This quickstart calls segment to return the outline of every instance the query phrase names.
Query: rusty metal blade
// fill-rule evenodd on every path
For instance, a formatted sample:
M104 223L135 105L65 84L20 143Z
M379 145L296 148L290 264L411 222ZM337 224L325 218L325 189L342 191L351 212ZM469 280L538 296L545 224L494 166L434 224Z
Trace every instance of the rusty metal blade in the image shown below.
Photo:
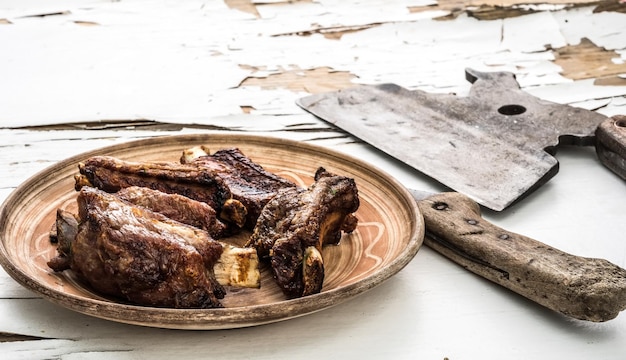
M315 115L333 124L398 159L456 191L465 194L477 202L499 212L522 198L547 181L558 172L558 161L551 155L559 142L578 145L593 145L595 129L606 117L591 111L541 100L521 90L513 74L505 72L483 73L467 69L466 76L473 84L468 97L408 90L393 84L370 86L360 86L339 91L308 96L298 100L298 105Z

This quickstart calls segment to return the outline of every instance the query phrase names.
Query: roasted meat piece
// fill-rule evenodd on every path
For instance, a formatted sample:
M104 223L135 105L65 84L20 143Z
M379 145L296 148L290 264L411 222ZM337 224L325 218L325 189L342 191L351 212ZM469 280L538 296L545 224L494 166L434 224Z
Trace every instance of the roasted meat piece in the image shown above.
M288 188L282 190L265 205L247 245L256 248L260 258L269 259L276 282L287 297L292 298L313 294L321 291L324 275L323 261L321 253L324 244L336 244L341 237L342 228L352 231L356 225L353 214L359 207L358 191L354 179L329 173L324 168L319 168L315 175L315 181L308 189L296 188Z
M56 216L56 220L53 229L50 234L51 242L58 243L57 248L58 256L52 259L48 262L48 266L56 271L62 271L70 268L70 261L71 245L75 238L78 231L78 222L75 215L67 211L58 208Z
M145 187L171 194L177 194L206 203L211 207L216 210L222 220L230 221L245 218L246 211L245 206L232 198L229 188L219 175L207 168L191 164L181 164L174 162L148 162L142 163L123 160L107 156L94 156L79 164L80 175L76 176L75 189L79 190L84 186L92 186L111 193L132 186ZM237 226L243 226L240 222Z
M79 212L77 218L77 232L71 233L72 221L59 217L57 223L57 236L59 243L59 256L47 263L54 271L61 271L69 267L76 275L100 293L121 298L136 304L160 307L189 308L206 308L221 307L220 299L224 297L225 290L215 277L214 269L224 268L225 254L233 255L233 248L213 240L207 232L181 223L139 206L134 206L112 194L91 187L82 187L77 198ZM246 267L255 263L256 257L248 253L249 258ZM68 216L63 211L59 215Z
M144 207L152 211L162 214L169 218L207 231L213 239L218 239L228 235L228 229L226 225L220 221L217 217L216 211L206 203L194 200L184 196L176 194L170 194L144 187L131 186L120 190L115 194L119 198L135 205Z
M233 198L241 202L247 208L247 217L244 227L252 230L265 204L281 190L288 188L295 188L297 184L267 171L261 166L253 161L236 148L222 149L210 154L208 149L204 147L195 147L184 151L180 161L185 164L193 164L209 170L219 176L227 186L231 193Z
M85 184L91 185L104 191L112 193L124 188L132 186L146 187L168 193L179 194L205 203L217 210L231 195L223 181L210 170L191 165L185 165L173 162L137 162L127 161L108 156L94 156L79 164L79 171L87 180L77 181L77 191Z

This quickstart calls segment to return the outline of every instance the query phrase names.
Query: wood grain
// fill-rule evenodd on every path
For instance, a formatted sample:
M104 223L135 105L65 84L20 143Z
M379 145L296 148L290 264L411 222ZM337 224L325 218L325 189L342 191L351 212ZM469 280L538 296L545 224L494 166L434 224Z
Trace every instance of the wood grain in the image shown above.
M570 254L528 237L504 230L483 219L478 204L460 193L440 193L418 203L424 217L427 228L425 244L467 269L550 309L576 319L598 322L614 319L626 306L626 270L604 259L583 257Z
M616 86L626 84L626 79L620 77L626 70L626 64L613 61L621 56L615 50L608 50L595 44L587 38L583 38L579 44L562 47L554 50L555 58L554 62L563 68L562 75L570 79L576 80L587 79L594 79L595 84L600 85L612 85Z
M256 325L288 319L323 309L345 301L379 284L402 269L415 255L422 243L424 230L423 220L410 194L393 178L363 162L327 149L294 141L245 135L204 134L154 138L121 144L74 156L50 167L29 179L10 195L2 209L2 219L0 223L0 260L7 272L22 285L52 301L75 311L115 321L157 327L188 329L222 329ZM339 245L325 248L326 278L321 294L287 301L275 284L268 269L262 269L262 289L230 289L224 301L225 309L165 309L135 306L100 296L72 276L69 271L56 275L45 264L55 254L56 248L49 243L48 235L57 208L76 210L72 176L76 173L78 162L96 154L105 154L129 160L178 160L182 149L195 145L206 145L213 150L235 146L267 169L304 185L311 183L313 174L319 165L332 172L355 178L359 190L361 205L356 214L359 219L359 226L353 234L345 235Z
M624 180L626 180L626 115L616 115L606 120L597 127L596 134L596 152L600 161L608 168Z

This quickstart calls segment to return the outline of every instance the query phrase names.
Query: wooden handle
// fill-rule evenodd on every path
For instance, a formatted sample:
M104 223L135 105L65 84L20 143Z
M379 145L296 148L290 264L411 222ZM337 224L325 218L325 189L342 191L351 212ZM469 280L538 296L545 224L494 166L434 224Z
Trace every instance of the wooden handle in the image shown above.
M467 269L507 288L550 309L578 319L599 322L609 320L616 317L620 311L626 309L626 270L619 267L604 259L585 258L569 254L527 237L504 230L483 219L478 205L467 197L458 193L442 193L417 202L425 220L426 228L425 244Z
M626 116L622 115L616 115L606 120L600 124L596 130L596 152L601 162L608 168L614 172L623 179L626 180Z

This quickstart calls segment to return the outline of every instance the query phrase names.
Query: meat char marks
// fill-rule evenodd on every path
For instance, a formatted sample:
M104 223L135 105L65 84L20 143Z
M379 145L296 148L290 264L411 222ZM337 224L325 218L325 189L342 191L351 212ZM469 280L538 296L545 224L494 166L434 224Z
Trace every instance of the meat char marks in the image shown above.
M144 207L161 214L169 218L201 229L207 231L216 240L228 235L228 229L226 225L220 221L217 217L216 211L206 203L197 201L181 195L175 194L170 194L144 187L131 186L127 188L122 189L114 194L120 198L134 205Z
M247 216L245 228L252 230L265 204L281 190L288 188L296 188L296 184L288 180L269 172L246 156L237 148L222 149L210 154L207 148L201 146L185 150L181 158L181 163L197 165L218 175L224 182L231 193L233 198L241 202L247 210Z
M332 174L320 167L315 174L315 183L308 188L301 188L294 183L267 171L249 159L236 148L219 150L210 155L208 149L199 146L183 151L181 162L187 164L198 164L219 174L228 186L234 198L244 204L248 211L248 221L246 227L255 231L245 246L256 248L259 257L269 261L277 283L287 297L292 298L310 295L321 291L324 277L324 266L321 252L324 244L338 244L343 232L350 233L356 228L358 222L353 213L359 208L358 189L353 179Z
M225 296L224 288L214 279L213 268L223 252L223 246L209 236L207 232L178 222L142 207L133 206L114 195L94 188L82 187L77 198L79 210L77 220L78 228L73 239L59 238L59 256L48 263L56 271L64 270L65 264L80 278L100 293L121 298L136 304L160 307L189 308L213 308L222 306L219 300Z
M314 183L307 188L303 188L264 169L235 148L219 150L212 154L203 146L184 150L180 162L133 162L105 156L91 157L79 165L80 174L75 177L75 187L79 192L79 215L74 222L71 215L58 212L56 228L59 235L59 256L48 263L56 272L70 268L100 292L125 298L130 301L155 306L188 307L221 307L219 299L224 296L223 285L258 287L258 259L264 260L271 266L273 277L288 299L321 292L324 279L323 245L339 243L343 232L350 233L356 228L358 220L354 214L359 206L358 191L354 179L333 174L320 167L315 174ZM213 240L230 236L241 228L253 232L244 248L228 246ZM76 239L61 239L64 233ZM251 268L257 272L249 276Z
M227 186L219 176L210 170L196 166L181 164L174 162L139 162L127 161L108 156L92 156L78 166L81 176L76 177L76 191L85 186L92 186L110 193L132 186L145 187L167 193L182 195L198 201L204 202L216 210L220 209L227 199L231 198L231 194Z
M256 248L259 257L269 259L276 282L287 297L292 298L310 295L321 291L324 277L324 267L321 253L323 245L338 243L343 231L352 232L358 224L353 214L359 207L358 191L354 179L329 173L323 168L319 168L315 175L315 182L308 188L289 188L281 190L264 208L258 220L253 234L246 245Z
M181 163L171 162L132 162L106 156L93 156L79 165L80 175L76 177L76 191L85 186L93 186L108 192L115 192L131 186L145 187L172 194L177 194L206 203L216 211L220 219L241 228L252 230L263 206L283 188L296 188L295 184L265 170L235 148L220 150L211 155L202 146L182 152Z

